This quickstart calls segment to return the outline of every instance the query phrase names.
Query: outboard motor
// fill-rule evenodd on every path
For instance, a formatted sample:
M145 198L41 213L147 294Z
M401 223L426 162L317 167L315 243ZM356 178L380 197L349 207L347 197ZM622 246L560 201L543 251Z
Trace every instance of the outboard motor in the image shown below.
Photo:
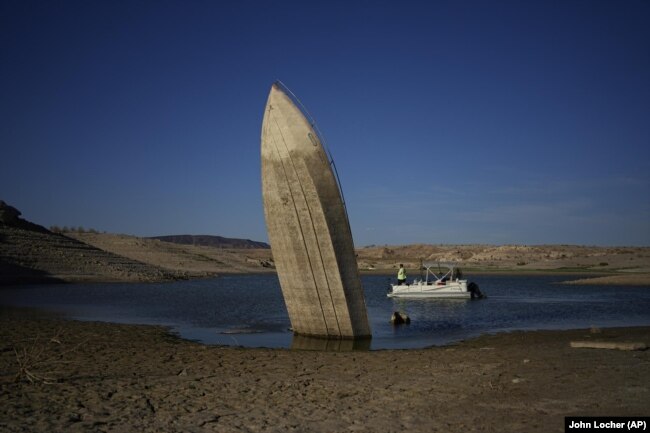
M474 282L470 282L467 287L468 290L471 294L471 298L474 299L482 299L486 297L480 290L479 285Z

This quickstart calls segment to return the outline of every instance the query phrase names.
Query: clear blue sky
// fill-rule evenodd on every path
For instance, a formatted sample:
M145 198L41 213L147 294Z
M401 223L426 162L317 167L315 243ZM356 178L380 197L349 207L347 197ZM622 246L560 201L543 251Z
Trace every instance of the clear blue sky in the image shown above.
M320 126L336 161L346 198L356 244L444 243L650 245L650 1L638 1L50 1L0 0L0 198L19 208L26 218L43 225L71 225L143 236L173 234L210 234L266 240L260 185L260 129L266 97L273 81L280 78L305 104Z

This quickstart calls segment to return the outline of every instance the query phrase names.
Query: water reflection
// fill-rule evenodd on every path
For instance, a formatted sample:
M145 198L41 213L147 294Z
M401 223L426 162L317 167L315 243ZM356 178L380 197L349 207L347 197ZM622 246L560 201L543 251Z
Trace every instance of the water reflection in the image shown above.
M292 350L330 351L335 352L360 351L365 351L370 350L372 338L344 339L334 339L311 337L294 334L291 345Z

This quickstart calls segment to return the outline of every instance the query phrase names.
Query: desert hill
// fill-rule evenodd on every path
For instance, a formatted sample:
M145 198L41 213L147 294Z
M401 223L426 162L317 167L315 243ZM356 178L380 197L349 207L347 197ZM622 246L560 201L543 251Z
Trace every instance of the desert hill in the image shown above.
M357 249L357 258L359 269L377 272L395 272L401 262L407 269L418 270L421 262L455 262L465 270L474 273L497 272L516 272L520 273L545 272L604 275L597 279L582 279L574 282L580 284L623 284L650 285L650 247L614 247L559 245L539 245L535 246L515 245L433 245L420 244L396 246L373 246Z
M192 245L205 246L217 248L256 249L270 249L270 245L266 243L247 239L229 238L220 236L204 235L168 235L164 236L159 236L148 238L151 239L157 239L162 241L186 245Z
M61 234L53 233L43 227L20 218L20 212L3 202L0 202L0 285L19 283L75 281L157 281L179 277L175 273L99 249Z
M209 277L224 273L272 272L273 268L270 250L248 248L237 250L190 245L183 245L132 236L78 231L53 232L41 226L22 219L20 211L0 200L0 285L45 282L146 282Z
M468 269L487 271L502 270L532 271L537 270L554 270L596 272L616 272L620 271L635 272L650 272L650 247L610 247L563 245L538 245L534 246L514 245L433 245L419 244L417 245L387 246L373 246L357 249L357 258L360 269L395 269L402 263L411 268L418 268L420 261L455 262Z
M247 273L272 272L274 268L270 249L258 248L227 249L222 247L218 248L209 246L178 244L157 239L143 238L128 235L84 232L73 232L66 235L94 247L147 264L153 265L172 272L178 272L189 278L197 278L213 276L226 273Z
M272 253L267 244L245 240L245 248L224 248L228 241L220 241L220 247L199 245L205 236L191 236L192 244L168 242L156 239L78 230L74 232L55 233L21 218L18 210L0 201L0 284L49 281L161 281L183 278L204 278L226 273L254 273L275 271ZM556 245L525 246L521 245L419 245L371 246L356 249L358 266L364 272L393 274L402 262L413 276L418 275L421 261L454 261L469 274L489 272L560 272L574 274L566 279L574 279L581 274L600 275L600 279L583 281L583 283L598 283L650 285L650 247L611 247ZM185 236L170 236L178 241L190 242ZM261 243L262 248L253 248Z

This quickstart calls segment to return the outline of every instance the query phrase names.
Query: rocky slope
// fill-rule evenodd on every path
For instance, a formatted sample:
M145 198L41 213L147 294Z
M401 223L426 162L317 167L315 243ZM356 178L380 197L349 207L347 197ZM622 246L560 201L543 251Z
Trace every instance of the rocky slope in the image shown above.
M247 239L229 238L220 236L204 235L169 235L167 236L159 236L148 238L151 239L157 239L162 241L186 245L208 246L216 248L245 249L268 249L271 247L266 243Z
M273 270L274 266L269 249L228 249L194 245L185 245L166 242L157 239L141 238L127 235L92 233L68 233L67 235L77 240L100 249L141 262L157 266L172 272L179 272L188 277L206 277L226 273L246 273L269 272Z
M99 249L63 235L14 227L0 223L0 285L20 283L43 282L77 281L157 281L182 277L178 273L140 262Z

